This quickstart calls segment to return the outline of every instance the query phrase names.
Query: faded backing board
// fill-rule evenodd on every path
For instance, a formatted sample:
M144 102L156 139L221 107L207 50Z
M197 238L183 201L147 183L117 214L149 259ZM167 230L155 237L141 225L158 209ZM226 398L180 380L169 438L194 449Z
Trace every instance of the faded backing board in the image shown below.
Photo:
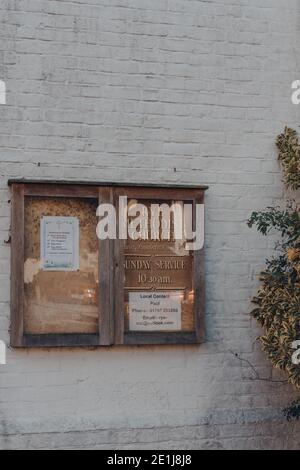
M96 233L97 218L95 213L99 202L95 199L39 197L25 197L25 247L24 288L25 301L24 310L24 331L28 334L45 334L98 333L98 241ZM80 234L80 269L76 272L53 272L41 271L40 248L40 222L42 216L58 216L75 217L79 218Z
M124 271L125 277L125 296L124 300L125 314L125 332L130 332L129 311L129 296L130 292L146 292L169 293L180 294L181 300L181 328L177 331L187 332L191 332L195 330L194 293L194 252L187 252L183 246L184 240L174 240L174 222L171 217L170 232L170 240L162 240L160 235L160 240L132 240L128 238L125 243L125 267ZM153 201L147 199L135 201L143 204L147 207L150 215L150 206ZM151 230L151 218L149 215L148 224L149 234ZM160 204L167 203L163 200L156 200L155 203ZM172 204L177 201L166 201Z

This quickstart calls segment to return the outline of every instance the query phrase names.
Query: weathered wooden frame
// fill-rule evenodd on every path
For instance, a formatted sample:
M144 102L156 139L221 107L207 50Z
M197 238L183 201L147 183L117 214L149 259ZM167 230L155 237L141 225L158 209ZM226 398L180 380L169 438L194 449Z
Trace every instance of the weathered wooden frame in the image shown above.
M169 333L161 332L149 333L125 332L123 311L124 301L124 240L99 240L99 299L98 303L99 323L99 334L59 334L33 335L24 333L24 251L25 223L24 219L25 197L30 196L59 197L98 198L99 203L113 203L118 206L119 196L124 195L138 199L191 200L195 203L204 203L204 194L207 187L162 187L127 185L125 186L107 183L100 183L40 182L16 180L9 181L12 194L11 206L12 210L11 237L11 325L10 330L11 346L16 348L33 347L81 347L119 345L158 344L199 344L205 340L205 290L204 267L204 249L195 252L194 265L195 309L195 332L179 332ZM118 291L118 296L113 294Z

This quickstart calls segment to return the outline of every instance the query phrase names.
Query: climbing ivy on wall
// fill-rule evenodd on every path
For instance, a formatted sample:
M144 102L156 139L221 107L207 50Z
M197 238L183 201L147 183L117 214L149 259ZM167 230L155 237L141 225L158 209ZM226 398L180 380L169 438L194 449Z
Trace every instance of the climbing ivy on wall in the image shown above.
M286 127L283 133L278 136L277 139L276 144L279 151L279 161L281 162L283 171L284 178L284 182L287 188L292 188L290 189L296 190L300 188L300 147L298 137L296 131L290 128Z
M300 389L300 365L293 364L292 357L295 351L292 347L293 342L300 339L300 208L295 201L289 202L283 210L278 207L270 207L260 212L253 212L248 222L249 227L255 226L260 233L267 236L273 228L281 234L281 241L277 244L275 255L272 259L268 259L265 270L260 274L261 284L257 294L253 300L255 307L251 314L261 325L264 329L264 334L259 338L263 349L275 367L285 371L288 381L293 384L296 388ZM283 172L284 185L289 189L296 190L300 188L300 146L296 131L286 127L284 132L278 136L276 143ZM288 419L300 417L300 402L293 402L293 412L289 407L284 411Z

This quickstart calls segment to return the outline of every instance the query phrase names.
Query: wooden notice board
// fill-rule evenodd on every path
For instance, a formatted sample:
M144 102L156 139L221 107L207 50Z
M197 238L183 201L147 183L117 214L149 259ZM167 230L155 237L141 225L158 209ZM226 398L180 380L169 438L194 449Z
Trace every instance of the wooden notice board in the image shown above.
M115 261L122 260L116 273L116 284L120 292L115 309L116 335L115 340L117 344L155 344L200 343L204 341L204 250L196 251L186 251L182 240L174 240L174 228L170 217L170 240L162 240L162 223L160 222L156 240L151 239L135 240L129 238L118 243ZM120 195L128 197L128 205L143 204L151 215L151 204L172 206L177 203L196 204L204 204L204 190L198 190L137 188L120 188L115 191L115 202L117 206ZM149 214L148 222L149 226L153 223Z
M149 215L145 229L150 235L154 223L152 211L153 204L172 208L177 204L190 204L192 208L204 203L204 188L163 188L137 187L96 184L69 184L11 182L12 195L11 324L11 346L16 347L104 346L127 344L179 344L200 343L204 341L204 248L197 251L185 251L183 242L175 237L173 211L170 212L169 226L164 228L162 212L156 221L157 227L156 238L119 238L118 227L116 239L99 239L96 231L99 220L97 209L100 204L111 204L116 210L116 222L120 224L120 197L125 197L128 205L126 218L129 229L134 218L130 215L133 208L144 207ZM170 239L165 239L165 230L169 231Z

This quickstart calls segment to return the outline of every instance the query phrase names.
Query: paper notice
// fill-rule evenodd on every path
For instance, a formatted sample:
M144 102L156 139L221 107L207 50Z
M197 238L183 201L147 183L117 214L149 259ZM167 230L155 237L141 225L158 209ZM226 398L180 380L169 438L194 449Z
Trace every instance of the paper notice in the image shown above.
M43 217L41 220L41 260L42 270L47 271L77 271L79 268L79 219L75 217Z
M129 327L131 331L181 331L181 313L182 291L172 291L170 292L129 292Z

